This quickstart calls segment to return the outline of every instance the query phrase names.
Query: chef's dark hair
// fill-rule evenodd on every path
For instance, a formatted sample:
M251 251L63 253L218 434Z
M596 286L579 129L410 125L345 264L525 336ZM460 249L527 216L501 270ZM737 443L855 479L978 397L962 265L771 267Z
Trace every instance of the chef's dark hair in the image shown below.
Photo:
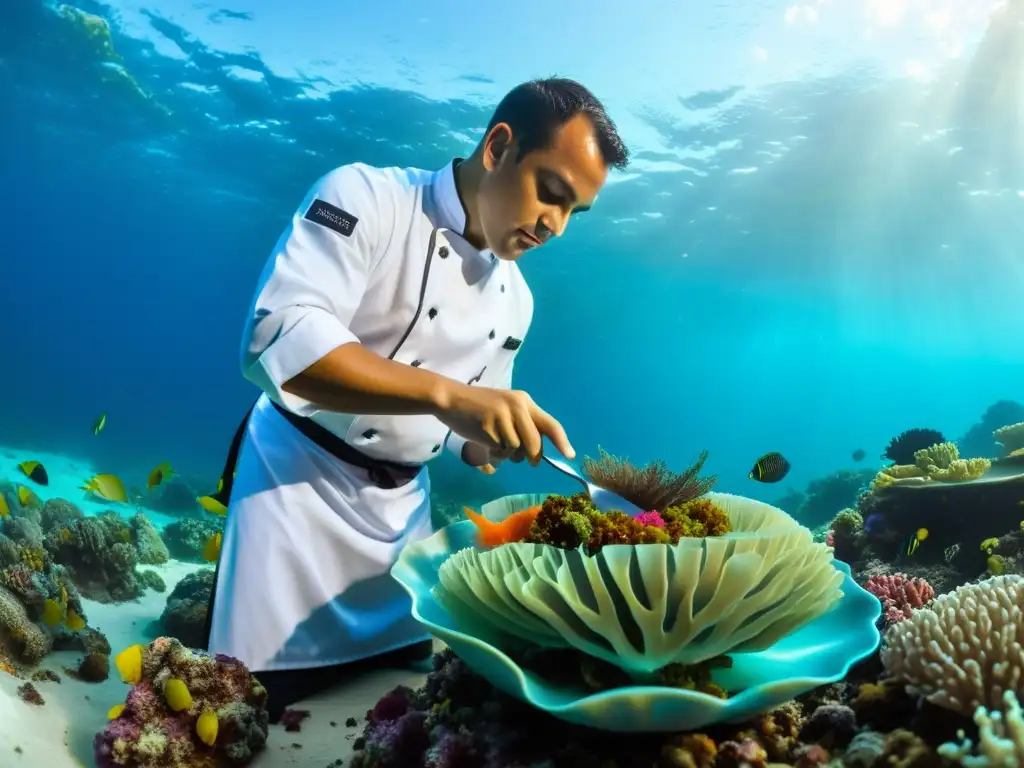
M601 102L583 85L570 79L560 78L536 79L519 85L502 98L487 127L487 133L498 123L507 123L518 143L519 153L517 161L534 150L543 149L550 145L558 128L580 113L587 115L593 124L602 156L606 166L623 170L628 164L629 152Z

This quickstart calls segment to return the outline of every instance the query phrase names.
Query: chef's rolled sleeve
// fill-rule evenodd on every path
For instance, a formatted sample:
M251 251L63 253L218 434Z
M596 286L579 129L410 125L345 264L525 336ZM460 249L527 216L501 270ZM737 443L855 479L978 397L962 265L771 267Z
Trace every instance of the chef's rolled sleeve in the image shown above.
M313 186L278 242L264 269L247 321L242 344L242 373L278 403L299 415L308 416L320 409L317 405L283 390L282 386L339 346L360 341L349 325L365 293L371 273L381 253L381 223L394 216L363 167L357 164L334 169Z

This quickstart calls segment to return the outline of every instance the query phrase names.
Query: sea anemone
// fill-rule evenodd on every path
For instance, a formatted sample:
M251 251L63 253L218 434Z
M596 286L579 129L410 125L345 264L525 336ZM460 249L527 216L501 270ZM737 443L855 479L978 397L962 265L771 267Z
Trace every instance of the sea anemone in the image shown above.
M717 479L713 476L701 478L699 474L708 456L707 450L702 452L696 462L682 473L677 474L669 470L666 463L662 461L652 462L639 468L626 459L614 456L599 448L599 458L584 457L582 464L585 473L592 483L618 495L644 510L665 510L673 506L678 506L708 493Z
M913 465L915 461L915 453L920 450L926 449L934 445L945 442L943 434L936 430L924 428L911 428L892 438L881 458L886 458L898 465Z

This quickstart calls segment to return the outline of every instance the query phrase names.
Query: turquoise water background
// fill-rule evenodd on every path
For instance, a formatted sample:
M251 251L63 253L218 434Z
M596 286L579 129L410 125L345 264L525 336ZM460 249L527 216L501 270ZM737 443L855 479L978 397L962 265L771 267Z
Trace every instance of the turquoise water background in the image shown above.
M68 454L137 486L164 459L185 475L214 483L234 428L257 393L240 375L238 350L245 311L269 250L313 180L334 166L350 162L432 168L471 151L499 97L524 78L557 74L579 79L604 100L635 155L630 171L614 176L592 212L577 219L561 240L520 261L536 297L535 321L517 364L516 383L562 421L578 451L593 454L597 445L640 462L660 458L681 469L705 447L720 490L767 500L851 464L851 451L862 447L872 464L894 434L911 427L932 427L956 439L998 398L1024 399L1024 173L1020 117L1024 45L1019 9L968 0L807 0L803 2L522 2L518 4L246 0L226 5L169 1L57 4L17 0L6 4L0 38L2 292L0 440L19 461L38 451ZM453 497L567 489L550 469L505 468L491 480L447 462L435 469L435 483ZM760 486L746 478L754 459L771 449L784 452L794 468L782 486ZM102 411L109 423L98 438L91 427Z

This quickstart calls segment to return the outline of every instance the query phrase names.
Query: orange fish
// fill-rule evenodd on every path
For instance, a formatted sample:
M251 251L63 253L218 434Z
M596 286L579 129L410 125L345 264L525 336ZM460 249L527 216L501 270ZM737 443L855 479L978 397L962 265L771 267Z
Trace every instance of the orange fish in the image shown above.
M501 522L494 522L464 506L464 510L467 516L477 527L477 545L483 548L492 548L508 543L517 543L526 539L533 523L541 510L541 506L534 506L513 514Z

